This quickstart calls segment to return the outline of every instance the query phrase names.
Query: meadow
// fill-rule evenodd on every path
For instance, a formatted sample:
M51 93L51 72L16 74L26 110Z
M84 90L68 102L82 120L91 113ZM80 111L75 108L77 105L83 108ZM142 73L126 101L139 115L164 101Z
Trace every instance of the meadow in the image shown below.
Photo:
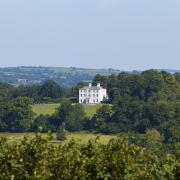
M37 115L43 114L44 115L51 115L57 110L55 109L61 105L57 103L55 104L34 104L32 108L33 108L33 110L36 114ZM102 108L102 104L97 104L99 105L83 105L85 112L87 116L88 117L92 117L101 106Z
M51 115L55 112L56 108L60 106L61 105L57 103L55 104L34 104L32 107L34 113L35 111L36 115L41 115L39 114L46 115Z
M88 132L84 132L67 132L66 138L68 138L63 142L66 143L67 143L72 139L79 143L85 143L89 141L91 139L96 139L98 136L98 141L104 144L108 143L110 139L114 138L118 135L107 135L94 133ZM50 104L35 104L32 106L33 112L35 112L37 116L41 114L46 115L52 115L60 105L60 103L52 103ZM0 133L0 137L6 137L9 142L20 142L24 137L25 136L31 139L32 138L35 136L35 133L11 133L5 132L7 133ZM83 105L83 107L87 116L88 117L92 117L96 112L99 108L103 106L103 104L100 104L96 105ZM50 142L54 143L58 143L60 142L56 140L56 136L54 132L53 136L53 140ZM47 137L47 133L42 133L40 134L44 137Z
M64 142L64 143L68 143L69 141L73 139L74 140L78 143L82 144L87 143L90 139L95 140L97 138L100 143L106 144L108 143L110 139L117 137L117 135L109 135L99 134L87 132L67 132L67 134L66 138L67 138ZM2 137L6 137L7 141L10 142L20 142L25 136L29 138L30 139L34 137L35 135L35 133L0 133L0 138ZM60 141L57 141L55 137L56 137L54 132L53 136L53 140L50 142L55 143L60 143ZM41 133L42 137L47 137L47 133Z

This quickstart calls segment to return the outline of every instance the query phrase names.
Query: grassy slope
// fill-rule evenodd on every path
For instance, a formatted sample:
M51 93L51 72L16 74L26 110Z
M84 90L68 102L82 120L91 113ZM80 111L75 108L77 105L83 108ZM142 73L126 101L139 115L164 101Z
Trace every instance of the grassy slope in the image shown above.
M36 104L34 105L33 106L33 111L38 115L42 114L44 115L48 114L50 115L55 112L55 109L61 104ZM103 105L101 104L97 105L83 105L85 111L88 117L91 117L96 113L97 109L98 109Z

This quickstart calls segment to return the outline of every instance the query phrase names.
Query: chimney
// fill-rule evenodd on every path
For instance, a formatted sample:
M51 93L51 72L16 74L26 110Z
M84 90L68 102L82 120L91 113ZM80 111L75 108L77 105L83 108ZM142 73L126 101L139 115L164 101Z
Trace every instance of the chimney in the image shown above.
M97 87L101 87L100 83L97 83Z
M92 83L89 83L89 87L92 87Z

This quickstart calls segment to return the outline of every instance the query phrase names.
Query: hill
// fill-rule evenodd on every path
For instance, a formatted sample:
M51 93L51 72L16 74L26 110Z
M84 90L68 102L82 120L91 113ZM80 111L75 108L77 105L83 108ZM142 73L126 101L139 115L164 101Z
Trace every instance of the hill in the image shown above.
M0 81L4 82L9 84L18 86L19 85L25 85L38 84L38 83L42 84L45 80L49 79L53 79L54 80L60 85L64 87L71 87L80 82L85 81L83 82L92 81L95 75L98 74L106 76L108 76L112 74L117 74L121 72L120 70L112 69L111 68L107 69L89 69L85 68L67 67L27 67L21 66L23 67L10 67L0 68ZM171 73L180 72L179 70L168 70L168 69L164 71L166 71ZM142 71L129 71L129 73L133 74L137 74L141 72Z
M5 68L0 68L0 81L4 82L9 84L18 86L19 85L28 85L42 83L46 80L48 79L52 79L56 81L59 84L64 87L70 87L78 83L78 82L87 81L92 81L92 80L96 74L106 75L110 75L114 73L119 73L120 71L119 70L109 69L91 69L79 68L71 67L67 68L63 67L9 67Z

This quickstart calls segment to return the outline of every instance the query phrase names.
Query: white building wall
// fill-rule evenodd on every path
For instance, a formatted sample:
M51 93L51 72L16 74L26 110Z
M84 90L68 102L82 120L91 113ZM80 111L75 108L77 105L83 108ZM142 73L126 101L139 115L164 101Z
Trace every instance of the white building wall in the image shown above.
M107 98L107 90L105 89L101 89L99 94L100 98L99 96L100 102L101 102Z
M97 88L92 88L91 84L90 83L89 87L82 89L79 90L79 103L93 104L97 104L101 103L104 99L105 98L107 97L107 90L102 88L100 88L100 83L97 87L99 88L95 89Z

